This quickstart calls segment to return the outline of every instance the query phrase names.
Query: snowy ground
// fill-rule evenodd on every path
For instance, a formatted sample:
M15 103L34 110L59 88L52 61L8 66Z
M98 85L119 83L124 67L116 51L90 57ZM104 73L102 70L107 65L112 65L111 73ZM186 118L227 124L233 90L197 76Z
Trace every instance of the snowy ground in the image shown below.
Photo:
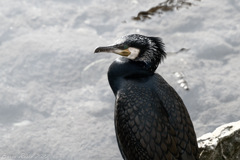
M0 5L0 131L1 136L0 143L0 159L14 160L26 158L30 159L69 160L115 160L122 160L116 144L113 121L113 110L114 98L107 81L107 70L109 65L118 56L110 54L93 54L95 47L112 43L123 35L134 33L161 37L165 43L167 52L177 51L182 48L191 48L188 52L169 57L159 67L157 71L173 86L183 99L191 115L198 137L225 123L240 120L240 62L240 0L196 1L189 1L195 4L190 7L163 13L160 18L157 14L144 22L131 20L131 17L137 15L139 11L144 11L162 2L155 0L148 2L141 0L117 0L113 1L97 0L34 0L1 0ZM189 92L184 90L176 83L177 79L171 74L176 71L183 71L190 88Z

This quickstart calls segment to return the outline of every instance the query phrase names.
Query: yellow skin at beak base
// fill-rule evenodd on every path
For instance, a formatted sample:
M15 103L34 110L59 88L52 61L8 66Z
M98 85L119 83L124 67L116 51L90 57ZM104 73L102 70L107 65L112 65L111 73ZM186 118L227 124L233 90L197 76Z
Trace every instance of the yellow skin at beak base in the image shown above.
M119 51L121 52L115 52L118 54L122 56L126 56L126 57L130 55L132 53L127 49L123 50Z

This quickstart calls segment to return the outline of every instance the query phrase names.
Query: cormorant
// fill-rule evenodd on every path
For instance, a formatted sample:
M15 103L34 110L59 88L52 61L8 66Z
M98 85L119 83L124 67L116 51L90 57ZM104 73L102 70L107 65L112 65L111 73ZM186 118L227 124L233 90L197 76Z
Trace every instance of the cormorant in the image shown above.
M108 75L108 80L116 99L115 104L115 113L114 117L115 123L115 128L118 145L123 158L126 160L198 160L198 148L195 131L191 120L187 110L181 98L171 86L158 74L154 73L160 63L166 55L163 44L161 39L157 37L149 37L137 34L132 34L120 38L114 45L96 48L95 53L104 52L110 52L122 55L122 57L116 59L109 68Z

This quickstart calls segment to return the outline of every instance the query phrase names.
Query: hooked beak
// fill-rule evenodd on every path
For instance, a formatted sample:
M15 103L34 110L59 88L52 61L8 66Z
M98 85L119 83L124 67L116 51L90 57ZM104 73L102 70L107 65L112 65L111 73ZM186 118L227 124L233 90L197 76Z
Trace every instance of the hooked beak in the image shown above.
M106 52L109 53L114 53L118 54L122 56L128 56L132 53L127 49L124 50L120 49L119 49L114 46L106 46L102 47L99 47L95 49L94 53Z

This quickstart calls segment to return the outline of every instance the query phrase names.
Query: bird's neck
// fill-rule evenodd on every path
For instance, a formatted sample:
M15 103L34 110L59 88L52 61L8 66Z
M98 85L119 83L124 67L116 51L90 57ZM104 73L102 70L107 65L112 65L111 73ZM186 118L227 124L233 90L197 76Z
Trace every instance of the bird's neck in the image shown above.
M134 61L129 59L125 57L122 57L118 58L113 62L109 68L108 75L108 77L109 83L115 95L117 95L116 94L120 87L125 82L129 80L135 80L143 78L146 78L153 75L155 70L153 70L151 69L151 65L152 64L139 61Z

